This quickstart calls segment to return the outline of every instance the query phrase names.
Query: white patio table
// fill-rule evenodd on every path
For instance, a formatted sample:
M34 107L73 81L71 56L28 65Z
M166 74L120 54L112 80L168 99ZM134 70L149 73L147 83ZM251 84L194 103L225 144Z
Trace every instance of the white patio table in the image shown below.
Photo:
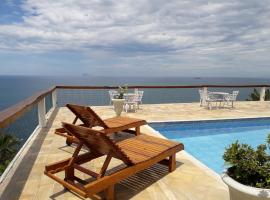
M226 92L210 92L209 91L207 100L208 102L208 108L210 108L211 110L212 105L211 107L209 103L214 102L216 102L216 108L217 106L218 101L220 103L219 106L220 107L221 107L221 103L225 103L226 101L226 97L230 94Z
M211 94L222 97L223 99L228 95L230 94L226 92L208 92Z

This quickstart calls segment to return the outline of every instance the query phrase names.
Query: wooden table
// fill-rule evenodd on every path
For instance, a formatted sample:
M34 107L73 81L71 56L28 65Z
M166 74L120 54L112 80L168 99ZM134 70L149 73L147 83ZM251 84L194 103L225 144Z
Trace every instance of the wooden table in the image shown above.
M105 133L109 134L111 133L123 131L128 132L132 132L131 128L135 128L135 134L138 135L140 134L140 126L148 124L147 123L145 120L133 118L125 117L118 116L120 117L115 117L107 119L104 120L105 124L109 127L108 129L104 129Z

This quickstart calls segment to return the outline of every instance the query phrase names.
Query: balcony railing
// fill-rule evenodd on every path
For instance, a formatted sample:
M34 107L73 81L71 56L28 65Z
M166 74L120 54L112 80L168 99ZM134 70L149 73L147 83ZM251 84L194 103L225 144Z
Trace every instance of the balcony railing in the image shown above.
M31 139L33 137L45 127L51 115L56 108L65 106L66 103L73 103L87 105L109 105L109 98L108 91L112 89L116 89L119 87L103 86L56 86L44 91L43 91L19 103L0 112L0 128L2 133L7 133L13 135L18 138L22 139L20 144L18 147L18 152L0 178L0 183L3 181L14 163L20 156L22 151ZM199 102L198 88L203 89L204 93L208 90L219 90L226 91L234 89L240 90L240 100L245 100L254 88L260 88L260 101L264 101L266 88L270 88L270 85L203 85L181 86L167 86L129 86L129 89L137 88L145 91L144 92L143 103L149 104L164 103Z

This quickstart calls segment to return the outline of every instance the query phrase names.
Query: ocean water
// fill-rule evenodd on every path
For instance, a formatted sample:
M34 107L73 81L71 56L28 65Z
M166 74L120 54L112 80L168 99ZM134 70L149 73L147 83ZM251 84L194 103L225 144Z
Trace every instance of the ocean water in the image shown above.
M79 85L112 86L116 86L125 84L132 85L188 85L211 84L270 84L270 79L254 78L211 78L177 77L102 77L80 76L76 77L66 76L0 76L0 111L23 100L41 90L44 90L54 85ZM157 103L190 102L198 102L199 96L198 89L145 89L143 101L145 103ZM249 89L236 89L241 91L240 92L238 99L243 100L247 99L249 94L252 92L252 88ZM100 101L100 98L93 102L93 104L98 105L107 104L109 101L106 96L105 100ZM226 91L230 92L234 89L222 88L210 89L212 91Z

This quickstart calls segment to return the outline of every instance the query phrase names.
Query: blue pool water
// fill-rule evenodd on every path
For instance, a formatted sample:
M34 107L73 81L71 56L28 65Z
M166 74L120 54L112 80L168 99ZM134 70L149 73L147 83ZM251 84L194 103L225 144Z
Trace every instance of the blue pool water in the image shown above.
M226 120L205 121L181 122L152 123L151 122L151 127L158 131L166 137L170 139L182 142L185 146L185 150L207 166L212 169L217 173L221 173L227 166L224 165L224 161L222 157L225 149L229 145L237 140L241 143L246 143L256 148L258 144L266 143L266 139L268 134L270 134L270 118L262 118L258 119L248 119Z

